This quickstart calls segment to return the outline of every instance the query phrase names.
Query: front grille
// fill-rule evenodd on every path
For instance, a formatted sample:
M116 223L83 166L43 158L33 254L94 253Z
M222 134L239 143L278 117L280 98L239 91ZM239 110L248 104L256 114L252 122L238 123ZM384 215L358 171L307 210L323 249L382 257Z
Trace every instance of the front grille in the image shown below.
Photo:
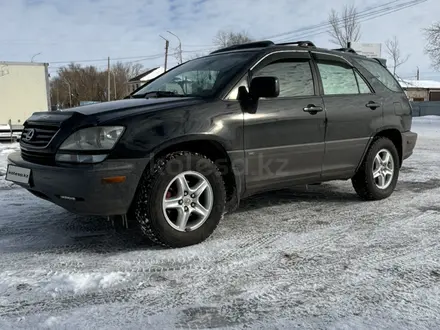
M55 158L54 154L31 151L21 149L21 155L24 160L30 162L43 165L54 165L55 163Z
M21 137L21 141L25 144L35 147L40 148L44 148L48 145L60 128L57 126L41 124L29 124L24 127Z

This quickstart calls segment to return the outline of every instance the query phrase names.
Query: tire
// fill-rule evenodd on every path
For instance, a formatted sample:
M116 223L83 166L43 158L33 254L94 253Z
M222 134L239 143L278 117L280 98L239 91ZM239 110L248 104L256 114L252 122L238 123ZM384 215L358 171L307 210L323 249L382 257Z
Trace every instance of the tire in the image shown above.
M166 247L177 248L198 244L207 239L215 230L223 216L225 208L226 193L223 178L217 166L208 158L199 154L181 151L172 153L154 162L153 167L148 168L140 181L134 202L134 216L142 234L151 241ZM181 178L184 178L198 183L203 182L207 186L200 197L191 198L193 194L183 195L183 191L189 189L181 189L183 186ZM179 215L191 215L185 230L177 221ZM204 210L199 206L205 202L205 211L211 206L208 216L203 217L195 210ZM173 198L179 201L170 208L165 209L165 202ZM196 221L207 218L200 224ZM171 222L175 218L177 222ZM185 207L189 211L184 211Z
M381 137L374 140L367 153L360 167L355 175L352 179L352 184L356 192L361 199L370 201L377 200L381 200L389 197L394 191L398 180L400 168L400 162L398 152L393 142L387 138ZM389 171L385 179L381 174L380 176L384 181L379 181L380 178L374 178L373 171L377 169L378 162L376 157L379 153L382 158L388 153L392 161L393 169L393 176L390 178ZM389 168L391 163L387 163L387 167Z

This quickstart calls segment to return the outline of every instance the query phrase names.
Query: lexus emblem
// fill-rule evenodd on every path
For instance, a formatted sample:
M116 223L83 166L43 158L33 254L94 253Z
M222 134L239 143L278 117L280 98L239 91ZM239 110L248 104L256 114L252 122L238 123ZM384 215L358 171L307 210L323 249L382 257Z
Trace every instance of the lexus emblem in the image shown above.
M35 129L30 129L25 132L24 133L22 139L23 137L23 140L27 141L31 141L33 138L35 134Z

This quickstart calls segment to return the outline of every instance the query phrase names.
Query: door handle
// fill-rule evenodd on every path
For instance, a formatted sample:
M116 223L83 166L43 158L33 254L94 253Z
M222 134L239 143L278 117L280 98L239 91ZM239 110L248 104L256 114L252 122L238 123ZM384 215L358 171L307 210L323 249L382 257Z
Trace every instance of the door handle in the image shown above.
M368 107L373 110L374 110L382 105L379 103L373 102L375 101L371 101L367 103L366 106L367 107Z
M303 108L304 113L305 112L309 112L311 114L317 114L315 113L319 112L323 111L323 107L314 105L315 104L310 104Z

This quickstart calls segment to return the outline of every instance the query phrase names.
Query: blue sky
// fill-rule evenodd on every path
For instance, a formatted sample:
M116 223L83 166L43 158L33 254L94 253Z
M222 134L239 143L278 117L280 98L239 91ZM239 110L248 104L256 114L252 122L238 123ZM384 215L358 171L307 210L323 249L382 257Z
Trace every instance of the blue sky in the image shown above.
M339 10L348 2L343 0L311 0L307 1L285 0L93 0L0 0L1 21L0 38L0 61L29 61L34 54L42 53L34 58L36 62L49 62L52 73L63 64L55 62L104 59L108 56L126 61L138 61L148 67L163 65L164 42L159 35L170 39L171 53L178 44L177 39L166 31L171 30L181 38L185 58L198 53L205 53L211 50L213 37L219 29L245 30L254 38L262 38L325 22L332 7ZM382 43L396 35L401 45L402 53L410 55L408 62L397 70L400 76L410 78L416 74L416 66L420 67L421 79L440 79L440 75L431 68L429 59L423 52L425 41L422 29L439 19L440 0L429 0L420 5L370 20L362 22L362 42ZM306 31L274 38L274 41L309 39L324 47L335 47L329 41L329 36L325 33L310 36ZM387 0L352 1L361 10L391 1ZM103 69L106 65L106 60L81 63L94 64ZM170 65L176 64L175 57L170 57Z

